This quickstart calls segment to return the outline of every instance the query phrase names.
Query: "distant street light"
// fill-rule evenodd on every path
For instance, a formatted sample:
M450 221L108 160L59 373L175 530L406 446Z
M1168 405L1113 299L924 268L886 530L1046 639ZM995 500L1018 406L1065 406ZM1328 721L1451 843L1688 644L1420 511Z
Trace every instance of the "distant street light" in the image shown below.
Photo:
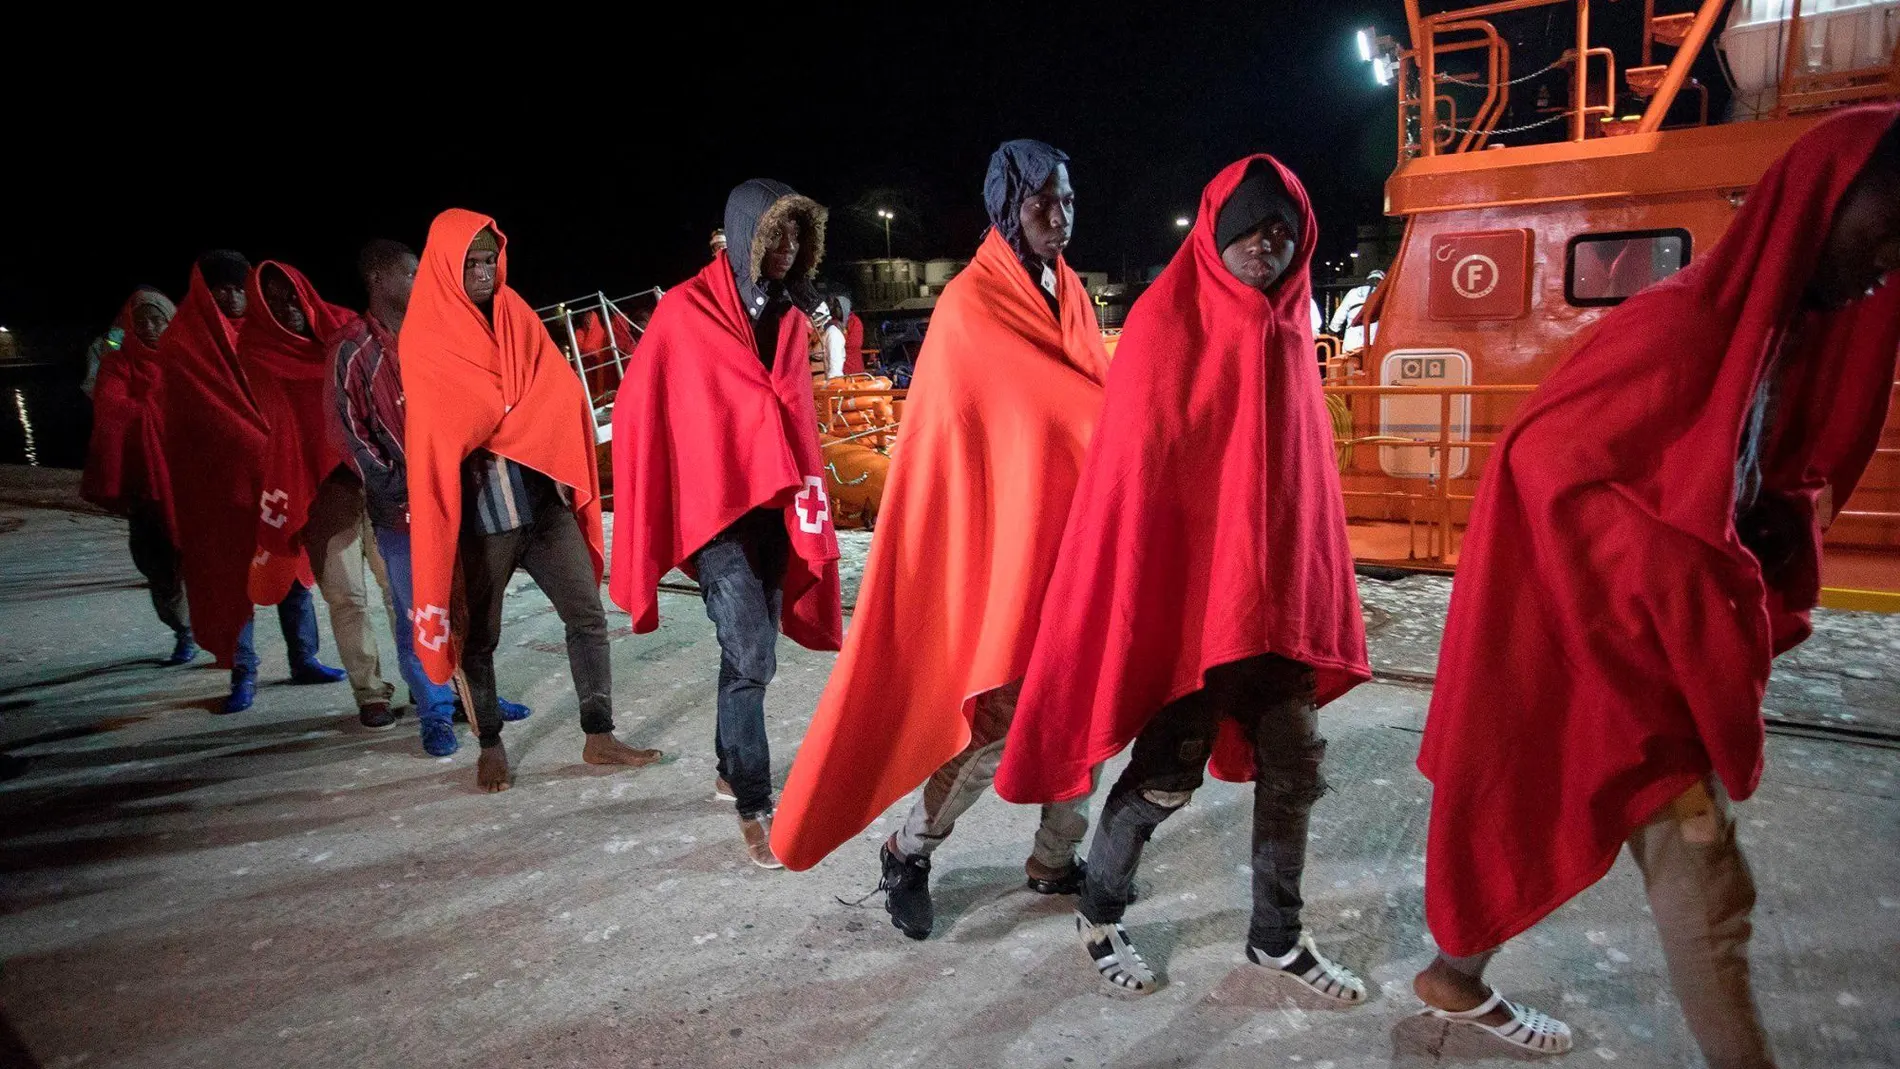
M1184 216L1175 218L1175 226L1178 228L1186 228L1191 226L1191 220Z
M894 218L894 213L884 209L878 209L877 214L884 222L886 242L886 259L891 259L891 240L890 231L891 223Z

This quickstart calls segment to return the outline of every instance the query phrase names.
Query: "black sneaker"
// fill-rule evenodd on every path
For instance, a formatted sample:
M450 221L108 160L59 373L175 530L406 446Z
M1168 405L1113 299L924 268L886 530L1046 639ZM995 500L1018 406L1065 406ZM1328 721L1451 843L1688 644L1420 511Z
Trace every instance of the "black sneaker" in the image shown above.
M1077 859L1072 868L1062 874L1050 876L1038 876L1035 871L1035 864L1032 860L1026 866L1026 887L1033 892L1044 896L1069 895L1080 895L1086 883L1087 871L1087 860ZM1125 904L1132 904L1139 900L1139 893L1131 882Z
M1086 881L1086 861L1076 860L1069 869L1062 873L1039 874L1037 864L1032 860L1026 866L1026 885L1032 892L1047 896L1080 894Z
M913 940L923 940L929 936L934 926L934 909L927 886L931 863L927 857L913 858L899 857L888 842L880 850L882 873L879 889L887 892L885 907L895 927Z
M359 707L359 721L363 728L374 730L383 730L393 727L397 719L397 715L388 702L372 702Z

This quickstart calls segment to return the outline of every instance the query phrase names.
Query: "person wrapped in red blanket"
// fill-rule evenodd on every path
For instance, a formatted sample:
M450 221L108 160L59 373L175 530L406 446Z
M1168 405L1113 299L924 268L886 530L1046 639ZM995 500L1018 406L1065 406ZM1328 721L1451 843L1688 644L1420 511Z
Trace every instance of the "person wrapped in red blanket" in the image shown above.
M823 250L825 209L779 183L755 179L736 188L727 201L724 232L731 243L706 268L662 297L616 397L614 416L615 539L610 588L614 601L631 614L637 634L657 628L659 582L675 566L698 579L722 649L715 740L719 772L716 795L733 798L750 858L762 867L779 868L769 844L773 789L764 714L765 689L776 673L776 641L780 631L808 649L837 650L843 635L837 546L827 497L808 359L812 319L829 315L811 282Z
M1745 952L1754 890L1728 810L1755 790L1763 764L1762 700L1773 657L1806 639L1819 591L1820 531L1853 490L1878 441L1892 392L1900 327L1900 292L1867 293L1900 259L1900 106L1848 110L1811 129L1757 183L1720 242L1688 267L1611 311L1527 402L1492 454L1462 552L1418 767L1434 784L1427 857L1426 916L1442 953L1414 985L1433 1010L1539 1052L1567 1049L1567 1028L1503 998L1481 981L1492 951L1601 878L1625 843L1642 872L1678 999L1711 1067L1773 1064L1751 993Z
M430 680L448 683L459 662L465 673L481 750L476 769L480 789L499 793L512 785L494 668L505 591L516 569L526 569L561 617L585 740L582 757L586 763L638 767L660 760L659 751L629 747L613 735L611 668L601 596L602 528L592 415L578 377L526 301L507 282L506 240L492 218L471 211L449 208L433 220L398 337L411 549L414 647ZM467 634L459 637L454 626L457 567L466 604Z
M251 595L258 604L276 604L297 579L288 569L270 566L276 561L304 559L328 606L333 637L365 729L392 728L396 718L390 704L394 688L383 679L376 642L369 628L366 570L387 590L381 559L369 550L362 482L344 463L340 437L327 404L328 342L352 319L352 312L324 301L304 275L289 265L265 260L251 275L247 313L236 340L237 355L270 432L265 445Z
M129 548L134 565L147 582L155 614L174 634L174 652L162 663L170 667L189 663L196 655L170 515L169 477L155 433L156 421L148 416L157 370L157 346L177 311L172 302L156 289L140 288L129 298L114 322L114 328L102 350L92 393L93 423L80 495L87 500L128 520Z
M222 250L201 255L193 270L187 295L159 346L153 415L170 482L173 525L195 635L232 672L230 694L219 710L225 714L246 711L254 704L259 663L252 640L253 603L249 591L256 541L263 457L269 428L235 352L238 325L249 309L247 287L252 268L239 253ZM305 566L296 556L278 562L298 577L277 606L294 684L320 684L342 680L344 673L317 661L319 634Z
M925 792L879 852L892 925L913 939L928 937L935 919L928 883L932 857L962 815L987 792L1004 746L1069 507L1100 406L1108 360L1086 286L1061 257L1073 233L1074 199L1066 154L1042 142L1016 139L999 147L990 160L984 195L992 225L969 266L949 283L936 306L908 398L902 441L846 643L787 782L773 837L775 852L793 869L806 869L861 831L887 807L925 782ZM1087 797L1044 806L1025 874L1031 890L1075 894L1083 871L1074 854L1088 828Z
M1309 268L1318 233L1306 193L1292 173L1268 156L1253 156L1228 166L1205 189L1195 225L1171 263L1131 310L1108 376L1103 410L1072 506L997 782L998 794L1015 802L1054 802L1088 794L1092 769L1133 741L1132 761L1111 790L1098 822L1076 919L1078 933L1105 984L1117 994L1145 995L1157 985L1121 923L1144 844L1160 824L1188 802L1210 760L1217 777L1253 783L1253 912L1246 953L1254 963L1344 1004L1364 1001L1364 982L1322 955L1301 925L1301 888L1310 808L1324 790L1316 711L1370 676L1329 419L1313 364Z

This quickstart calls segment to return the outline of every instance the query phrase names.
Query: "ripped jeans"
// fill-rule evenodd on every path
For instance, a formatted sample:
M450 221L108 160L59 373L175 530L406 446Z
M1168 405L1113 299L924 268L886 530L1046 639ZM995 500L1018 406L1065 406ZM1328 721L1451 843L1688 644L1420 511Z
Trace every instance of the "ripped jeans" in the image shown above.
M1206 687L1159 710L1135 741L1131 761L1109 793L1089 852L1086 885L1078 907L1096 925L1121 920L1144 847L1158 825L1185 805L1200 784L1223 721L1232 716L1252 743L1255 765L1252 848L1253 910L1248 942L1264 953L1279 957L1292 949L1301 935L1301 891L1310 808L1326 789L1320 770L1326 742L1318 736L1312 670L1305 665L1269 655L1217 667L1208 673Z

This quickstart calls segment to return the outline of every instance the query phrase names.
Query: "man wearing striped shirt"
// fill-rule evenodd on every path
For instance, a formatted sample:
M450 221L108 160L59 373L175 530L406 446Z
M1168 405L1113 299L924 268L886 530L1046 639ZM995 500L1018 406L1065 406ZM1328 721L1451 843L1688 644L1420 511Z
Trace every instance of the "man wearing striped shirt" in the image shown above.
M336 407L347 456L363 481L369 517L387 570L394 613L391 622L401 670L416 705L422 745L431 756L446 757L460 748L453 726L456 703L454 688L430 681L413 649L413 629L405 624L413 612L407 481L404 447L404 402L396 342L419 261L413 251L394 241L376 240L363 249L358 266L369 295L369 310L338 335L332 354ZM490 532L518 529L532 513L523 469L484 452L473 455L464 478L484 488L469 494L471 521L480 515L482 530ZM499 701L504 721L524 720L532 710L504 699Z

